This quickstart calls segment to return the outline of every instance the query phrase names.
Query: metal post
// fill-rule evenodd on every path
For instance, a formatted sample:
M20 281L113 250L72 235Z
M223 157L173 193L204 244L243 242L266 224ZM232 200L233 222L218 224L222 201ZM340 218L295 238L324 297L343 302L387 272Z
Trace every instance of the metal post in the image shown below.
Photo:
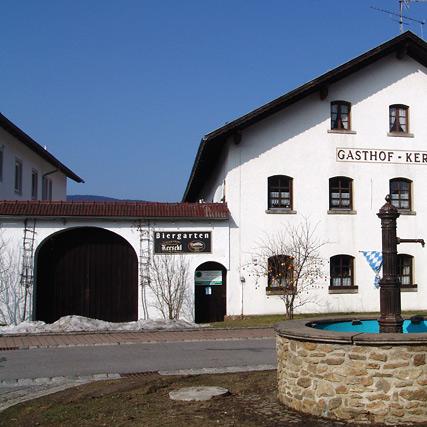
M401 305L400 282L397 273L398 264L397 253L396 220L400 215L396 207L391 204L391 198L387 194L386 203L381 207L377 216L381 219L382 235L383 271L383 277L380 281L380 310L381 314L379 320L380 333L402 333L402 328L403 320L401 316Z

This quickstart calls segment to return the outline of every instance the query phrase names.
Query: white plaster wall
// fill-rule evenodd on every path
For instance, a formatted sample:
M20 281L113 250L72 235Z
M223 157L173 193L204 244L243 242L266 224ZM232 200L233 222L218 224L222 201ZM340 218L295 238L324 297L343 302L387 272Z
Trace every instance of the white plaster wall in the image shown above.
M38 173L38 200L42 199L42 175L55 169L56 168L44 160L14 137L0 127L0 146L3 150L3 176L0 182L0 199L7 200L31 200L31 193L32 171L34 168ZM62 172L58 171L48 176L52 181L52 200L66 200L66 177ZM15 193L15 160L16 158L22 161L23 166L22 187L22 194Z
M327 260L335 254L348 254L355 257L355 285L360 286L357 294L336 295L327 293L329 282L322 283L322 288L312 295L315 303L304 307L302 311L373 311L379 309L379 292L373 286L373 273L359 250L381 250L380 222L376 215L388 191L390 178L403 177L413 180L413 209L417 215L401 216L398 221L398 236L408 238L427 238L427 195L424 189L427 178L427 165L380 164L368 163L341 163L336 161L336 147L416 150L427 151L427 127L424 115L427 110L427 81L426 69L410 58L398 60L390 56L329 87L329 97L322 101L317 93L245 130L240 145L229 145L227 159L227 203L231 212L230 229L230 264L228 314L240 314L242 298L240 276L244 274L246 281L243 287L244 313L249 314L284 312L284 306L277 296L266 296L267 278L260 287L241 269L251 258L263 233L273 233L287 224L297 224L305 217L318 226L319 237L328 243L322 250L322 256ZM402 309L426 309L427 293L427 268L424 261L427 251L412 243L398 246L399 252L414 255L415 282L418 286L418 292L402 293ZM293 176L295 214L267 214L267 177L278 174ZM328 192L329 178L341 175L353 178L354 205L357 215L328 215ZM352 102L352 127L356 135L327 133L330 128L330 103L333 99ZM415 138L387 137L389 104L407 104L410 108L410 131ZM324 273L329 275L328 263Z
M220 262L228 271L229 267L229 229L227 221L200 221L196 220L174 221L163 221L150 220L149 222L123 219L118 220L106 219L37 219L34 247L35 261L37 257L37 251L45 239L55 233L78 227L99 227L113 232L126 239L133 248L139 259L140 253L140 233L137 228L140 223L149 232L152 239L153 231L179 230L183 232L200 231L210 231L212 235L212 253L196 253L183 255L189 263L189 280L188 285L192 308L192 312L187 313L186 319L192 321L194 317L194 272L200 264L209 261ZM8 247L18 251L22 246L24 231L24 219L8 218L1 218L1 237ZM160 314L153 308L153 296L148 292L148 298L149 318L154 319L159 318ZM140 275L138 275L138 312L139 318L143 318L143 309L141 297ZM18 252L17 257L22 256Z

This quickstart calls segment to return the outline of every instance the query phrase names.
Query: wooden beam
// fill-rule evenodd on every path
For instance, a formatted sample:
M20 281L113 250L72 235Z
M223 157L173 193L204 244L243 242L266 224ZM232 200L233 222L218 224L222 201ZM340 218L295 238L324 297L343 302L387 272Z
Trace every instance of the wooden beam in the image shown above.
M235 145L239 145L241 141L242 137L242 136L240 132L237 132L232 135L232 138Z
M325 100L328 96L328 86L322 86L319 90L319 95L321 100Z
M404 45L398 48L396 52L396 58L400 60L404 58L407 54L408 46L409 45L405 44Z

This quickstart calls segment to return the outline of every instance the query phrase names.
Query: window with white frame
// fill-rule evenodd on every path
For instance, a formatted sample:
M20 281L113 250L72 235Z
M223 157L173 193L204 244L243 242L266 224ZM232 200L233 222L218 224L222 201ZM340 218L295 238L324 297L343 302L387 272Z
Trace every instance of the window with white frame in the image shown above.
M329 209L332 210L338 209L339 210L352 210L352 179L347 177L339 177L334 177L329 179Z
M21 160L19 159L15 159L15 174L14 185L15 193L20 194L22 194L22 182L23 168L23 164Z
M0 182L3 181L3 172L4 154L4 147L2 146L0 146Z
M391 202L396 208L404 210L412 210L411 192L411 188L412 184L411 180L404 178L395 178L391 179L389 183L390 191Z
M292 256L282 255L275 255L268 258L268 288L288 289L292 288L294 279L294 265Z
M409 287L414 286L413 277L413 258L411 255L403 254L398 254L398 276L402 287Z
M332 101L331 104L331 130L347 130L347 131L351 129L350 124L351 124L350 119L350 115L351 103L344 101Z
M354 258L349 255L340 254L330 258L330 287L333 288L354 287Z
M390 133L400 133L405 134L409 133L409 106L399 104L389 105L389 129Z
M268 177L268 209L287 209L291 210L293 202L292 186L293 180L291 177L282 175L276 175Z
M32 200L37 200L38 198L38 171L34 169L32 170L31 183L31 196Z
M42 200L52 200L52 180L49 178L45 176L42 179Z

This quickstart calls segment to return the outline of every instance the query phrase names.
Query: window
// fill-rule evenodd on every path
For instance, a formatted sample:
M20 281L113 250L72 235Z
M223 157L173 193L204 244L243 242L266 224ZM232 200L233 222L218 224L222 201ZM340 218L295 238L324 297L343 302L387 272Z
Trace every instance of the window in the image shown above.
M286 209L292 209L292 183L293 179L291 177L280 175L268 177L268 209L275 209L279 208Z
M15 193L22 194L22 172L23 170L22 161L18 159L15 159L15 179L14 183L15 189Z
M345 177L335 177L329 179L329 210L341 209L352 210L352 179Z
M400 254L397 256L398 260L398 276L402 287L407 287L414 286L413 279L413 270L412 266L413 262L413 257L409 255L404 254Z
M407 179L403 178L396 178L390 180L390 190L391 202L396 208L406 210L411 210L411 181Z
M43 177L42 180L42 200L52 200L52 183L51 179L47 177Z
M32 200L37 200L38 198L38 173L37 171L33 169L32 171L31 188L31 196Z
M409 107L404 105L391 105L389 108L389 129L390 133L409 133L408 118L408 113Z
M0 181L3 181L3 165L4 151L4 147L0 147Z
M277 289L290 288L293 286L293 279L294 271L293 258L289 256L285 255L275 255L268 258L268 287Z
M350 123L350 117L351 103L344 101L332 101L331 104L331 130L351 130Z
M334 288L345 287L353 287L354 285L353 263L354 257L347 255L337 255L330 258L330 287Z

